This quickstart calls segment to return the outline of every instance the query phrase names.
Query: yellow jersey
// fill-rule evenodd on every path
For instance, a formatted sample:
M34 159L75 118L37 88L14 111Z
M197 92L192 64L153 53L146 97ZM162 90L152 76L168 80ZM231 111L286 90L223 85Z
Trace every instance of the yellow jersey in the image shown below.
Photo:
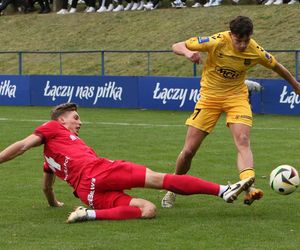
M276 63L276 59L269 53L260 46L252 39L250 41L248 46L245 51L241 52L235 50L233 46L229 31L225 31L208 37L194 37L185 41L186 46L189 50L203 52L207 52L208 54L207 59L204 65L201 82L201 88L200 92L201 98L206 97L214 97L219 98L242 95L243 96L248 95L247 87L245 84L246 74L249 69L257 64L260 64L268 68L273 68Z

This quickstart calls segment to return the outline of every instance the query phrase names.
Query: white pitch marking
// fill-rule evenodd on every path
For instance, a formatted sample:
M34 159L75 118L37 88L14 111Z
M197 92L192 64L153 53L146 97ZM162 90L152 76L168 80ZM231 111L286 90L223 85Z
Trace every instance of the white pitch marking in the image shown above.
M115 122L100 122L96 121L94 122L88 121L84 121L83 124L89 124L94 125L92 124L100 125L104 125L123 126L130 126L149 127L183 127L186 125L182 124L177 124L179 125L173 124L155 124L139 123L135 123ZM3 121L22 122L39 122L43 123L49 120L31 119L13 119L2 117L0 117L0 122ZM253 127L252 130L268 130L287 131L291 130L294 131L300 131L300 128L288 128L280 127L282 128L270 127Z

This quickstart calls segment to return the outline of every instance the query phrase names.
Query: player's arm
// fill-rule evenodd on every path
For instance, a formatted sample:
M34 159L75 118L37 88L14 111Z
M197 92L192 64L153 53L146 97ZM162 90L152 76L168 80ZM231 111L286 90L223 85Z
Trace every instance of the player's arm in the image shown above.
M300 95L300 84L293 76L290 72L290 71L286 69L283 65L278 62L276 62L275 66L273 68L274 71L284 79L290 83L294 89L296 94Z
M57 200L53 188L55 180L55 175L52 173L44 172L43 181L43 186L42 188L49 205L49 206L54 207L61 207L65 204L64 203Z
M202 61L200 55L201 54L197 51L193 51L187 48L186 43L184 42L180 42L173 44L172 49L175 54L184 56L188 59L194 63L198 64L203 62Z
M6 148L1 152L0 153L0 163L2 163L11 160L20 155L21 155L28 150L33 147L38 146L42 144L42 139L40 136L33 134L30 135L22 140L16 142L12 144Z

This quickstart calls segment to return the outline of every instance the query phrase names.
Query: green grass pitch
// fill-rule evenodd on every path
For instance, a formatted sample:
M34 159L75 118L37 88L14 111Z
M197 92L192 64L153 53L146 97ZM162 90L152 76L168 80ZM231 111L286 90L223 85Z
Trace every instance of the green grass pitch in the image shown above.
M147 189L135 189L128 192L132 195L148 199L157 205L157 218L150 220L109 221L96 221L69 225L65 223L68 213L76 206L82 204L72 194L71 188L65 183L57 179L55 185L56 197L66 205L62 208L49 208L41 190L42 170L42 147L35 148L14 160L0 165L0 249L182 249L299 249L300 239L300 190L288 196L281 196L275 193L269 188L268 181L271 170L281 164L289 164L300 170L299 146L300 122L298 116L255 115L251 138L251 143L254 156L257 179L257 186L265 190L265 197L251 206L242 205L242 196L233 204L227 204L217 197L205 196L179 196L174 209L162 209L159 204L165 192ZM183 145L186 130L184 123L190 112L113 109L98 109L80 108L79 112L83 122L80 137L101 156L113 159L123 159L146 165L154 170L164 172L173 172L177 155ZM194 160L190 174L219 183L236 182L238 178L235 162L236 154L231 136L222 117L214 131L205 141ZM12 143L30 134L34 128L48 119L50 107L12 107L0 106L0 150Z

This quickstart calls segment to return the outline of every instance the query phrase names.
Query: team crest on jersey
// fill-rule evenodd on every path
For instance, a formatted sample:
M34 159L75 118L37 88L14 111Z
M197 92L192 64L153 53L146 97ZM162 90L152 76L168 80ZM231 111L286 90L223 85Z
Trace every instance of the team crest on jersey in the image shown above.
M244 65L250 65L251 63L251 59L245 59L244 61Z
M209 37L198 37L198 42L199 44L209 42Z
M70 137L71 140L74 141L78 138L77 137L71 134Z

